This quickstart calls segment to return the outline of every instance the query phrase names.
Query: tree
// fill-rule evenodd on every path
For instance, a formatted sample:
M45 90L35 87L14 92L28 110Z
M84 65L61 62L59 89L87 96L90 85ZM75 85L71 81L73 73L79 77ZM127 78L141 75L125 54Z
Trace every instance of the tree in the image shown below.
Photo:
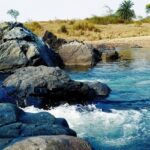
M12 9L11 9L7 11L8 16L9 14L14 20L15 18L16 23L17 21L17 19L20 13L19 12L19 11Z
M107 13L109 16L113 15L113 10L107 5L105 5L106 10L107 8Z
M150 12L150 4L147 4L146 7L146 13L149 14Z
M117 16L118 14L120 18L128 22L132 20L132 18L135 18L135 13L133 9L132 8L134 4L131 0L123 0L125 1L121 4L120 5L119 9L117 11Z

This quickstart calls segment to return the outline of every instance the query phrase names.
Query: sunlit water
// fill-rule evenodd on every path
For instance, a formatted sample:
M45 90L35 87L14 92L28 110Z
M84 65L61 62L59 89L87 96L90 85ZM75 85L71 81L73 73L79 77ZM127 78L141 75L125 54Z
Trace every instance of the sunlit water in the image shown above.
M106 100L101 102L97 101L93 102L94 103L87 106L75 105L74 106L64 105L54 108L48 111L53 114L57 117L64 117L68 122L71 128L77 132L79 137L83 138L89 142L95 150L150 150L150 60L150 50L146 50L140 49L136 49L129 52L131 58L127 57L127 53L125 58L130 60L122 60L118 62L108 63L102 63L98 64L95 68L83 72L79 72L73 71L69 73L72 79L80 81L99 81L103 82L107 84L111 87L112 91L111 95ZM25 111L34 112L44 111L33 107L29 107L25 109Z

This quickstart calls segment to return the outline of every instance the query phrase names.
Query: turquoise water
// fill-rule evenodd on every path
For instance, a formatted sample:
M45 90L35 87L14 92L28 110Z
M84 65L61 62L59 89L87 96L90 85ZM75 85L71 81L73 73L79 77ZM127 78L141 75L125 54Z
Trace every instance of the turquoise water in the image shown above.
M79 137L83 138L89 142L95 150L150 150L150 59L149 50L137 49L135 49L130 51L131 58L129 60L123 59L117 62L103 63L98 64L95 68L91 69L82 72L70 71L69 73L72 79L80 81L100 81L107 84L111 87L112 91L110 95L106 100L102 101L95 101L91 104L84 106L79 105L69 106L68 104L57 107L47 111L53 114L57 117L62 117L66 118L69 123L70 127L77 132ZM44 111L33 107L29 107L24 110L34 112Z

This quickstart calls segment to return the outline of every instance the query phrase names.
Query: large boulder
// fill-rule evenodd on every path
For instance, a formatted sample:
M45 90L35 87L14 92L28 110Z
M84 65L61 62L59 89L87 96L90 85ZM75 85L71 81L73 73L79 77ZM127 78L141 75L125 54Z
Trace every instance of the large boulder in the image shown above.
M65 72L58 68L53 67L39 66L37 67L29 67L21 68L15 71L15 73L6 78L3 83L3 88L12 89L15 91L13 93L10 89L9 96L13 97L16 103L17 104L22 107L33 105L37 107L42 107L53 106L58 105L65 102L72 103L84 103L89 100L91 100L97 97L98 96L98 92L94 90L94 88L89 86L88 84L80 82L76 82L70 79L70 78ZM108 94L110 93L106 93L106 97ZM102 90L102 88L99 89Z
M16 140L21 138L24 137L34 136L45 135L65 135L76 136L76 135L75 131L71 130L66 120L62 118L56 118L52 115L51 114L46 112L34 113L28 113L18 108L14 105L9 103L1 103L0 106L0 149L1 149L11 142L12 140Z
M76 41L71 41L73 42L70 42L66 44L65 44L60 47L58 52L63 61L66 66L80 66L91 67L95 65L100 59L99 58L99 53L92 47L84 43Z
M67 41L65 39L59 38L51 32L47 31L46 31L43 36L43 41L47 43L49 47L55 50L58 50L61 45L62 47L62 45L67 43Z
M32 137L24 139L21 140L14 143L6 148L4 149L7 150L38 150L36 149L45 150L91 150L91 148L88 143L78 138L74 137L67 136L61 135L63 136L42 136Z
M56 66L60 65L60 67L62 63L57 54L51 49L39 38L20 23L14 23L6 22L0 24L0 71L8 71L25 66L35 66L39 65Z

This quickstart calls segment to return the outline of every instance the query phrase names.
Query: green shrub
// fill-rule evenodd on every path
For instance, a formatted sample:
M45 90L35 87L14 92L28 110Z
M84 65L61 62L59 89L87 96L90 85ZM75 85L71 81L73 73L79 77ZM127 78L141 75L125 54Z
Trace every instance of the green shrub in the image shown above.
M76 30L90 31L97 31L95 30L99 31L98 30L93 24L88 22L89 21L78 21L79 22L75 22L73 25L73 29Z
M58 28L58 32L62 33L66 33L64 34L68 33L68 31L66 25L61 25L59 29Z
M100 17L98 16L94 16L90 18L85 19L92 23L97 24L107 25L108 24L116 24L125 23L124 20L120 19L118 16L114 15L109 15L111 16L106 16Z

